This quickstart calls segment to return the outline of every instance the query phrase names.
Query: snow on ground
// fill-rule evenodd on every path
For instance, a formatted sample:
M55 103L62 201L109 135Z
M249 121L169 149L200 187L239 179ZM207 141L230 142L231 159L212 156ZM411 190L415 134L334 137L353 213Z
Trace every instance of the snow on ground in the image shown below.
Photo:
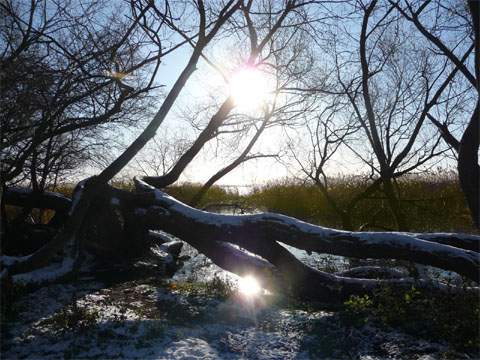
M149 280L144 283L134 282L125 283L111 288L100 290L93 283L89 293L84 295L85 287L74 296L75 290L72 286L53 285L38 291L21 300L22 314L9 328L10 332L2 345L3 358L51 359L64 358L217 359L293 359L358 357L364 359L402 358L406 355L413 359L427 354L434 355L446 350L444 345L427 343L393 331L380 331L371 325L360 328L344 327L335 313L322 311L308 311L284 308L275 305L267 306L254 302L244 302L236 297L222 301L202 295L191 296ZM72 301L77 305L73 311Z
M150 277L107 285L85 278L73 284L55 284L44 287L20 298L16 303L17 314L6 325L2 334L2 359L114 358L161 359L278 359L340 358L379 359L441 359L449 350L446 345L424 341L390 329L380 329L371 324L357 327L343 323L337 312L301 309L301 307L278 301L271 294L249 299L235 293L227 297L213 296L206 287L190 282L221 277L234 283L235 277L229 276L186 245L181 254L191 256L170 281ZM469 358L465 355L454 353L452 358Z

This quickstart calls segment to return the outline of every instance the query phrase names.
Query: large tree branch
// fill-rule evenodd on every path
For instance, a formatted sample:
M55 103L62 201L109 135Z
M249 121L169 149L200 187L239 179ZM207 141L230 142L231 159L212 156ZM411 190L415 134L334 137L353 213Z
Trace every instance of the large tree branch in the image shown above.
M154 186L160 188L165 187L177 181L180 176L185 169L200 151L203 147L212 137L218 129L223 123L230 112L234 107L234 100L230 95L224 102L212 117L208 125L200 134L192 145L179 159L173 168L165 175L157 177L145 177L145 181Z
M187 206L160 191L150 188L143 204L147 208L145 221L149 226L158 227L181 238L192 237L192 231L197 238L231 242L247 249L265 243L270 245L278 241L303 250L360 258L387 258L412 261L418 263L456 272L475 281L479 281L480 258L476 252L421 239L413 234L403 233L369 232L349 232L326 228L306 223L284 215L266 213L242 216L232 216L208 213ZM147 190L149 186L137 180L141 188ZM480 242L480 237L474 237L475 241ZM442 234L436 234L437 239L441 238ZM257 252L249 250L263 256Z
M376 118L371 99L369 85L369 80L372 75L370 72L367 56L367 32L369 19L378 1L374 0L370 4L364 11L364 13L360 37L359 48L362 76L362 94L366 110L367 119L369 124L368 128L372 144L373 149L380 164L383 171L387 164L386 161L386 156L381 143L380 137L377 130ZM363 125L365 129L367 125ZM358 118L362 121L362 118Z
M254 135L250 140L246 147L238 157L228 165L217 172L207 180L207 181L202 187L194 196L190 202L190 205L195 206L200 202L203 197L213 184L229 173L243 163L256 157L248 157L249 153L265 129L272 114L272 112L266 114L261 126L257 130Z
M137 205L136 213L148 227L159 228L182 238L212 259L216 264L241 275L246 273L238 270L236 262L242 257L231 257L227 261L222 254L222 247L219 243L233 243L250 252L260 256L274 266L280 277L274 277L279 283L282 291L290 291L305 298L331 302L343 301L352 295L369 294L387 285L398 290L408 290L414 285L421 289L437 291L459 291L459 289L449 288L439 283L396 276L384 280L372 279L361 279L326 273L309 267L299 260L277 241L287 242L299 248L319 248L315 245L311 246L308 242L314 242L324 247L325 234L328 242L328 232L337 231L314 226L285 216L270 214L262 214L246 216L229 216L207 213L189 207L139 181L137 187L139 194L130 199ZM402 247L413 254L425 244L428 249L431 245L438 250L443 247L444 251L456 253L465 260L465 264L475 262L470 252L417 239L411 235L399 234L390 234L392 238L377 239L377 250L387 247L396 249L392 251L393 258L401 244L395 237L403 238L408 237L411 241ZM265 273L264 262L260 259L259 278L265 281ZM336 246L329 246L328 253L336 253ZM304 243L299 237L299 233L306 238ZM412 249L412 242L417 242L417 247ZM341 238L336 242L343 242ZM215 252L217 256L211 257ZM478 263L474 267L478 268Z
M68 198L58 193L46 191L44 192L35 192L29 189L15 187L10 188L5 188L2 201L9 205L34 208L47 209L51 209L62 212L68 212L71 206L71 200Z
M387 285L399 290L409 289L412 286L431 291L460 291L428 280L414 280L389 271L363 269L361 273L330 274L310 268L294 256L279 241L302 249L356 257L404 259L455 271L475 279L471 272L478 271L478 253L432 242L460 241L460 244L476 244L477 249L480 237L460 234L352 233L315 226L278 214L258 214L249 216L224 216L196 210L149 186L145 182L137 181L137 193L131 193L109 187L99 195L133 212L135 221L149 228L163 230L180 237L200 251L222 268L243 276L248 274L256 276L265 288L282 291L290 291L310 299L334 302L346 300L350 295L370 294L376 290ZM0 259L15 283L47 282L69 274L75 267L75 256L66 254L62 266L48 266L38 271L29 272L24 263L32 257L14 258L3 256ZM74 207L81 206L81 191L76 193ZM365 276L363 270L368 270L374 278L360 279L351 277ZM438 258L444 258L444 262L439 262Z

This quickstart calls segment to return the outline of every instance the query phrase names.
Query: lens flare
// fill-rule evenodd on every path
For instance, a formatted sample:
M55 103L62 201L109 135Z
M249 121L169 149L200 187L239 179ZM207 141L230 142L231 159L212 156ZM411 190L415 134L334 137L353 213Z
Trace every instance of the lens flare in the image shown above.
M246 296L250 297L258 295L260 293L262 289L258 281L252 276L249 275L244 277L239 280L238 288L239 292Z
M235 102L235 105L241 108L249 110L256 109L262 106L268 95L267 80L263 73L255 68L251 67L246 67L236 72L232 77L230 81L230 92Z

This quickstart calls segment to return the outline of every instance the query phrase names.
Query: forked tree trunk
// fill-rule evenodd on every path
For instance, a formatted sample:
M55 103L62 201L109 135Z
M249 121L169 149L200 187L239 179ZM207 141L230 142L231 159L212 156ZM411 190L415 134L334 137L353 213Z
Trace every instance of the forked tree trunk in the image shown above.
M248 156L249 153L265 129L268 122L272 114L266 115L264 120L261 125L256 132L240 155L233 161L228 165L220 170L207 180L207 181L196 194L195 194L190 202L190 206L197 206L200 202L209 189L219 180L226 175L245 162L256 157Z

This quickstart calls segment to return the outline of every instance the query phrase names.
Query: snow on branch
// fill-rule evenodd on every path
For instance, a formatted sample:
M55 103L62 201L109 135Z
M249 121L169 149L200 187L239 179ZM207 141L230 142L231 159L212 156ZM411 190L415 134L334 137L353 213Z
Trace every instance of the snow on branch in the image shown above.
M190 237L192 230L198 238L234 243L245 248L254 243L278 241L303 250L359 258L384 258L406 260L455 272L477 282L479 281L480 257L477 252L443 244L438 241L444 239L451 241L454 236L474 242L480 241L480 237L472 235L434 234L431 238L437 242L428 241L428 234L414 234L394 232L351 232L327 228L307 223L284 215L268 213L249 215L226 215L209 213L192 208L139 180L135 180L139 192L151 193L150 203L144 199L145 217L149 226L156 226L181 238Z

